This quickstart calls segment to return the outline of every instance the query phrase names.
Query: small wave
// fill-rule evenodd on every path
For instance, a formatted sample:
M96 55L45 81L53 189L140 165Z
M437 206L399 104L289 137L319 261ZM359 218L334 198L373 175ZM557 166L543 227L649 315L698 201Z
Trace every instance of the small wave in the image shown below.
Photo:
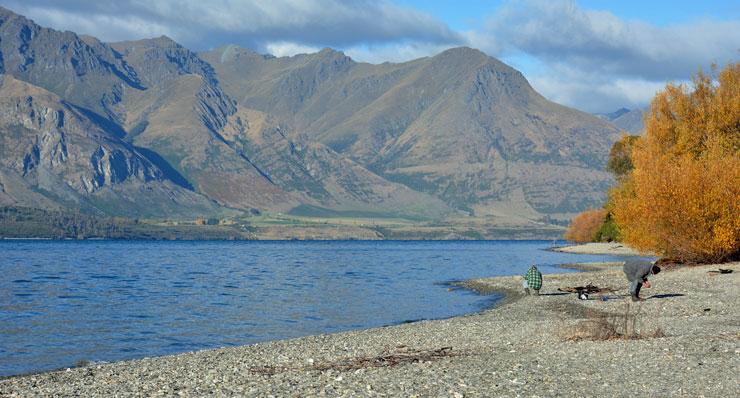
M31 278L34 280L59 280L63 279L62 277L47 275L41 275L43 276L38 276Z
M119 277L115 275L93 274L95 275L91 275L90 278L95 279L99 279L114 280L119 279Z

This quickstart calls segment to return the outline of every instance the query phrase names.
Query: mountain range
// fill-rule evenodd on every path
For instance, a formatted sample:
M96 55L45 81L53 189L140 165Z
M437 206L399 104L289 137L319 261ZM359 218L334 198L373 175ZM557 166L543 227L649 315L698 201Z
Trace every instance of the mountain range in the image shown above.
M477 50L463 47L403 63L362 64L333 49L288 57L274 57L231 45L196 54L167 37L107 44L93 37L41 27L30 20L0 6L0 205L73 209L110 215L185 218L270 212L291 214L384 217L431 220L463 216L527 221L567 219L574 213L602 203L604 189L613 181L603 167L611 144L619 137L619 129L607 120L548 101L534 90L520 72Z
M643 114L649 110L646 108L639 108L631 110L626 108L621 108L613 112L605 114L596 114L596 116L610 122L621 130L631 134L638 135L644 130Z

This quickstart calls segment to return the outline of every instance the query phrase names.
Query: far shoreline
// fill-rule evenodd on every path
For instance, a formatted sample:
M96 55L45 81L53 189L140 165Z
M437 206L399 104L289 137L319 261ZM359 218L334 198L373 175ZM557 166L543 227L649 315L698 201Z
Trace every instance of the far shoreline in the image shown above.
M549 250L563 253L580 254L608 255L625 256L655 256L655 253L649 253L641 252L626 245L620 242L588 242L590 243L573 244L569 244L562 246L558 246L547 249Z

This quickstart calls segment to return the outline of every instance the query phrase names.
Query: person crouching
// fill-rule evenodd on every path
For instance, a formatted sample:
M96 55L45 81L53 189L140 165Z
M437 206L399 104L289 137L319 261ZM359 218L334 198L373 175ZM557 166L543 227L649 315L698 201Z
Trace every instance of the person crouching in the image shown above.
M639 295L640 291L643 286L649 289L650 285L648 280L648 276L657 274L661 271L660 267L654 265L654 262L649 262L633 260L630 260L625 262L623 269L625 275L630 283L629 289L632 301L644 301Z
M529 296L531 288L534 291L535 295L539 295L539 291L542 285L542 275L535 265L532 265L524 276L524 281L523 283L525 294Z

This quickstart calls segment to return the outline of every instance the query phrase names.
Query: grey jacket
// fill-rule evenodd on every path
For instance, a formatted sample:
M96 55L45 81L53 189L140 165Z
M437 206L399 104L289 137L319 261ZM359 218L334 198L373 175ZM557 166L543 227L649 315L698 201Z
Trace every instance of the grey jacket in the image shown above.
M645 281L650 274L653 266L651 262L635 260L627 260L624 265L623 270L627 278L630 282L637 281Z

